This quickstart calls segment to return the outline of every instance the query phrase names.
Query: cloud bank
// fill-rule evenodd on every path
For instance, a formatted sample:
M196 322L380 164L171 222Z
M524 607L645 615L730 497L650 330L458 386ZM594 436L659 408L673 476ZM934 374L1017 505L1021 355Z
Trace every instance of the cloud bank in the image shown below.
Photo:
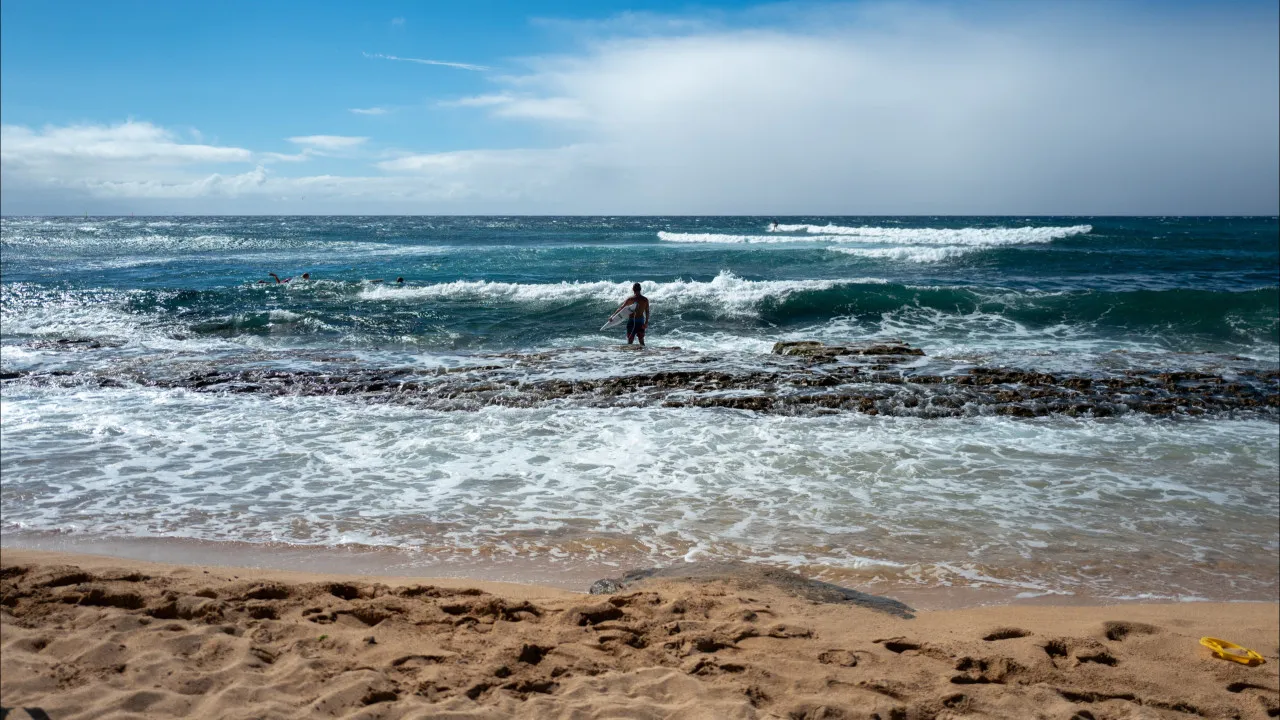
M289 138L307 153L367 154L342 175L286 176L259 166L288 157L178 140L172 132L147 124L3 129L4 212L29 212L35 196L55 204L61 192L81 202L112 197L189 199L173 212L232 212L724 214L1276 214L1280 208L1280 64L1276 8L1236 6L1229 12L1192 6L977 4L960 11L943 5L817 6L787 14L765 8L739 24L626 18L581 30L588 38L571 53L522 59L520 73L493 78L494 91L438 100L427 112L463 114L540 131L557 142L523 149L460 148L434 153L389 150L372 139L320 135ZM231 174L212 164L242 165Z

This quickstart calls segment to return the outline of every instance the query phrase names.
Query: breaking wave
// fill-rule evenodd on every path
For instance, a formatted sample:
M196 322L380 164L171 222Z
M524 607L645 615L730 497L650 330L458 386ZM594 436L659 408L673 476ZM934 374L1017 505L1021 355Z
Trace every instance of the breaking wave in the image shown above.
M866 258L894 260L923 263L930 262L939 262L968 254L981 248L969 246L945 246L931 247L907 246L909 247L865 248L833 247L828 250L843 254Z
M400 300L435 299L482 300L514 302L537 302L595 300L619 301L631 293L631 283L603 281L532 284L479 281L457 281L418 287L377 286L362 290L359 297L363 300ZM871 278L754 281L741 278L728 271L723 271L710 281L677 280L668 282L641 281L646 296L657 302L712 302L730 305L753 304L766 299L781 299L796 293L827 290L843 285L885 284L885 279Z
M816 237L827 238L833 236L848 238L850 242L866 241L899 244L926 244L987 246L1046 243L1072 236L1091 233L1092 225L1056 226L1027 226L1019 228L993 227L946 228L854 227L832 225L801 225L778 225L770 231L776 233L805 233L812 239Z

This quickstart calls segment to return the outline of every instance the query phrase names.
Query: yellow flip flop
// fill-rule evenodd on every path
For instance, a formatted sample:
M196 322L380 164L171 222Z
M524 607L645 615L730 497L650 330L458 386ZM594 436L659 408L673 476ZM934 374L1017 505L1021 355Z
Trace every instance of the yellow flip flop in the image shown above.
M1201 637L1200 643L1211 650L1216 657L1250 666L1260 665L1266 662L1262 656L1254 651L1221 639L1209 637Z

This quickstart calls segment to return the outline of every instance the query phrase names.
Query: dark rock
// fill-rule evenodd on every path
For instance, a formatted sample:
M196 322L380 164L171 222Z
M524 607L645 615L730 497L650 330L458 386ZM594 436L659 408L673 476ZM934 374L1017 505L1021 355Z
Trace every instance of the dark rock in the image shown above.
M598 378L569 380L539 375L537 365L555 357L554 353L519 356L513 366L474 366L446 371L364 367L344 362L320 371L255 366L205 368L185 375L166 375L151 367L139 370L4 372L0 379L59 386L181 388L197 392L281 396L346 396L349 402L393 403L441 411L473 411L488 406L531 408L554 402L601 408L631 407L716 408L782 415L820 415L844 412L938 418L988 413L1026 418L1050 414L1102 417L1133 413L1173 417L1238 412L1280 418L1280 373L1273 371L1241 371L1229 380L1211 373L1132 370L1110 377L1065 376L1000 367L977 367L956 375L929 374L899 365L922 352L900 342L834 345L805 341L777 343L773 359L763 358L750 370L735 368L726 357L699 354L674 358L670 369ZM724 368L706 362L725 361Z
M821 581L811 580L792 572L770 567L735 561L708 561L680 564L662 568L653 568L630 571L619 578L599 580L590 587L593 594L617 592L650 580L661 579L697 581L731 581L743 587L770 585L780 588L789 594L819 603L848 604L864 607L909 619L915 616L912 608L896 600L864 593Z
M778 355L805 355L820 352L825 349L825 345L817 341L780 341L775 343L771 352Z
M894 342L871 344L827 345L817 341L781 341L774 344L771 352L776 355L818 358L829 358L848 355L871 356L899 355L908 356L924 356L924 351L902 343Z
M624 586L618 581L610 579L601 579L592 584L589 589L589 594L613 594L621 591Z

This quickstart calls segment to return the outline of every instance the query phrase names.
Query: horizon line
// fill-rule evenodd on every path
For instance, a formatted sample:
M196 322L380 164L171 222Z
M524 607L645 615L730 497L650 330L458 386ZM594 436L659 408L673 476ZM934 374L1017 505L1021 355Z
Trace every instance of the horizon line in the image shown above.
M303 217L412 217L435 218L490 217L519 218L595 218L608 217L631 218L702 218L706 217L745 218L987 218L1247 218L1280 219L1280 214L1256 214L1224 213L1198 214L1067 214L1038 213L958 214L935 213L929 214L732 214L728 213L680 214L575 213L571 214L453 213L428 214L424 213L340 213L330 214L308 213L206 213L184 214L180 213L160 214L69 214L34 213L30 214L0 214L0 219L25 218L68 218L73 219L162 218Z

